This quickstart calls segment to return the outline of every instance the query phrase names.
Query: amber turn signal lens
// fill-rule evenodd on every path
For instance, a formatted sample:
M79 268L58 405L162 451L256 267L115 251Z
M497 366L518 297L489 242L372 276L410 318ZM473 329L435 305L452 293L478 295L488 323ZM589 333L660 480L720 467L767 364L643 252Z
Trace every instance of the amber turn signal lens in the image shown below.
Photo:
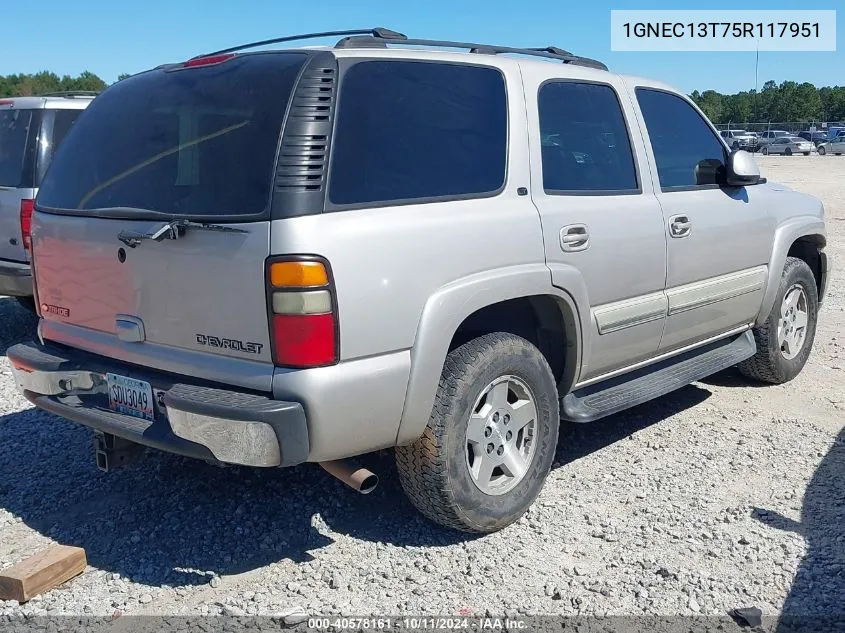
M297 261L287 261L285 262L275 262L270 265L270 282L273 287L303 287L324 286L328 284L328 277L327 272L323 264L319 262Z

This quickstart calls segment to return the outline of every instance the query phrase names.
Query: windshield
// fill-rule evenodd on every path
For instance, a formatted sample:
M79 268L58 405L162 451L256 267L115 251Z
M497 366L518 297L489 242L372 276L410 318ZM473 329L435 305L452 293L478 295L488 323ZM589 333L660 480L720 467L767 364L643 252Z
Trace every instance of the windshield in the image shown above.
M251 54L214 65L151 71L121 81L100 95L77 121L58 150L38 195L39 208L78 213L88 211L108 216L108 211L133 209L183 217L249 216L263 213L268 205L281 126L294 83L306 54Z
M27 159L34 160L34 143L36 135L35 125L36 121L33 110L19 110L11 108L0 110L0 186L17 188L33 186L31 181L33 174L32 164L27 165Z

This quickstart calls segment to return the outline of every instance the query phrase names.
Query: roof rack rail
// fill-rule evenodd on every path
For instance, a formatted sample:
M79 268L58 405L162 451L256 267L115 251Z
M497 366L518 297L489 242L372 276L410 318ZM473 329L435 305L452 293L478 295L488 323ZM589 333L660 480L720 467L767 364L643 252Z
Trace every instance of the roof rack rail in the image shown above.
M378 47L383 47L388 44L450 48L468 49L470 53L485 54L513 54L534 56L558 60L566 63L604 70L609 70L605 64L597 60L575 55L565 50L552 46L540 48L524 48L452 41L403 38L384 38L375 32L350 37L346 37L337 42L335 48Z
M238 51L270 44L327 37L346 36L367 35L380 41L391 41L408 39L404 34L381 27L374 28L320 32L274 38L245 44L215 51L196 56L193 59L236 52Z
M39 94L38 97L65 97L88 96L96 96L100 94L100 91L74 90L67 91L61 91Z

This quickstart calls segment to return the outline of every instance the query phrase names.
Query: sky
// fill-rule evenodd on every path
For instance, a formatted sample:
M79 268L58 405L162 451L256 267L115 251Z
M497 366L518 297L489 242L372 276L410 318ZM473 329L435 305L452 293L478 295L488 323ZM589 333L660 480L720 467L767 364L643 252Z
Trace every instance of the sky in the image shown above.
M755 88L755 52L610 52L610 9L698 9L706 7L696 0L613 0L517 0L314 0L145 0L141 2L123 2L119 0L40 0L34 5L24 1L2 0L0 74L31 73L46 70L74 76L87 69L110 83L121 73L134 73L163 63L181 61L196 55L232 45L298 33L382 26L419 38L470 41L517 46L555 46L604 61L613 71L644 76L666 82L686 92L711 89L726 93ZM760 52L759 87L767 80L808 81L818 86L845 84L845 43L839 34L836 52ZM706 9L839 9L837 34L842 33L845 4L840 0L816 0L810 5L798 0L747 0L743 3L709 0Z

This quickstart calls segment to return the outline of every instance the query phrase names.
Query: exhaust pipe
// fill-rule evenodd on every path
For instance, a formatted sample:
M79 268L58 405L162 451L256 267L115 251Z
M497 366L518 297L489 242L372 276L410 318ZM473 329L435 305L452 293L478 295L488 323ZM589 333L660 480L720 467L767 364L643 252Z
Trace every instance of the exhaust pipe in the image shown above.
M329 461L319 462L319 465L330 474L353 489L362 494L368 494L374 490L378 484L378 477L368 469L357 466L345 460L333 460Z

